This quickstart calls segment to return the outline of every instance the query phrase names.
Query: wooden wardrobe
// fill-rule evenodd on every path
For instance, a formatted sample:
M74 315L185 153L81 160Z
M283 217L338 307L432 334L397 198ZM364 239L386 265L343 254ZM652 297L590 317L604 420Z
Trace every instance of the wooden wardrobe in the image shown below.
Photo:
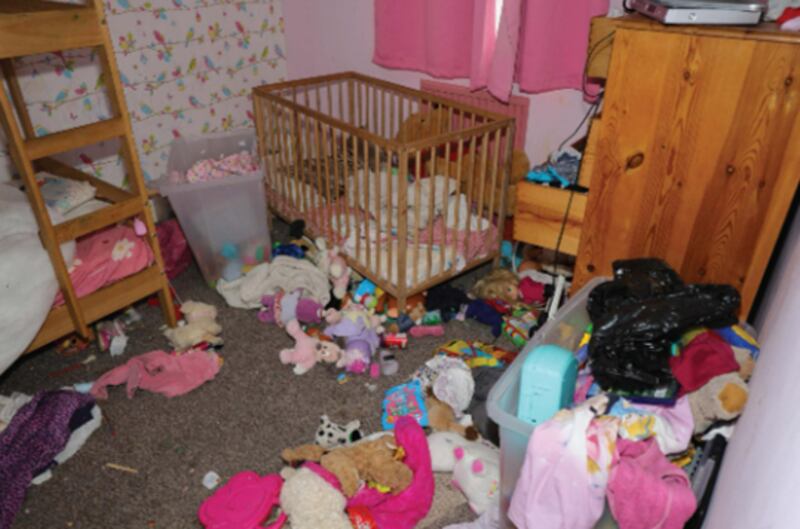
M636 16L615 19L594 19L588 59L588 75L606 79L603 111L591 126L582 174L591 184L579 244L573 288L577 289L595 275L610 275L612 260L648 256L662 257L689 282L730 283L742 293L742 317L748 316L800 178L800 34L779 31L773 24L749 28L697 26L667 26Z

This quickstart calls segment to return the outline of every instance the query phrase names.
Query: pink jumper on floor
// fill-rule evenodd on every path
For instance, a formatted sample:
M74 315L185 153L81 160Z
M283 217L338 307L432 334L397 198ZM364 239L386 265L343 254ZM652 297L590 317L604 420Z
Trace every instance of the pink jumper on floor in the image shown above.
M214 377L220 369L220 359L216 353L195 349L182 354L170 354L160 350L154 351L132 358L128 362L109 371L100 377L93 385L90 392L94 397L104 399L108 398L107 386L126 383L128 398L132 398L138 388L160 393L168 397L172 397L188 393Z

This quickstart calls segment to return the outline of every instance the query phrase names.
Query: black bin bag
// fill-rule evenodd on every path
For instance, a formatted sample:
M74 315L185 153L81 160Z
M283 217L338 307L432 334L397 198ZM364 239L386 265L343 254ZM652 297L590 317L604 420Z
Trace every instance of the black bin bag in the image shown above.
M686 285L666 263L657 259L634 259L613 262L614 279L595 288L588 297L587 308L593 327L589 348L590 369L595 379L603 389L642 392L671 385L675 382L669 366L672 344L687 330L700 326L715 328L736 324L740 300L739 292L730 285L698 284Z

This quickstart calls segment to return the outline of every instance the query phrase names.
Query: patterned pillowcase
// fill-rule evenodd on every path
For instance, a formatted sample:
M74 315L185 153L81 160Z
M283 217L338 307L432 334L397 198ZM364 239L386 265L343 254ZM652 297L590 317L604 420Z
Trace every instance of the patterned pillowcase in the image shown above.
M40 191L47 206L58 211L63 215L93 199L96 193L96 189L90 183L66 179L51 175L46 174L39 178L42 183L40 187Z

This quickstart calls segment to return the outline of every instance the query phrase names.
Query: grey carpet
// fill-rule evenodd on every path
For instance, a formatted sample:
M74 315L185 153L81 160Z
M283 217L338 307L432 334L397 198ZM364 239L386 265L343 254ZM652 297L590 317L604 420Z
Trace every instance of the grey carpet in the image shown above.
M473 322L450 322L445 337L413 340L408 349L398 353L401 368L396 376L377 379L378 390L370 392L365 384L374 382L367 377L351 377L348 383L338 384L334 372L319 365L306 375L296 376L278 360L278 350L291 345L290 338L279 328L258 322L255 312L227 308L217 294L205 285L194 267L174 281L180 297L212 303L220 308L219 321L224 329L224 364L217 378L187 395L171 399L142 391L129 401L123 387L112 388L109 400L100 402L106 421L74 458L55 470L53 478L39 487L31 487L13 529L68 528L105 528L176 529L201 527L196 518L197 507L211 493L200 484L204 474L212 469L225 478L245 469L261 473L276 472L282 467L278 453L286 447L312 441L320 415L325 413L339 423L359 418L366 432L380 429L380 407L383 391L407 378L442 343L453 338L491 340L487 327ZM130 343L123 357L112 358L93 347L73 358L63 358L50 349L23 358L0 379L0 395L16 391L29 393L90 380L134 355L168 346L160 331L160 310L142 305L143 321L130 334ZM438 476L434 509L418 527L431 529L473 518L459 492L449 489L449 476ZM59 377L48 375L94 354L98 361ZM105 463L114 463L137 469L136 475L109 469Z

